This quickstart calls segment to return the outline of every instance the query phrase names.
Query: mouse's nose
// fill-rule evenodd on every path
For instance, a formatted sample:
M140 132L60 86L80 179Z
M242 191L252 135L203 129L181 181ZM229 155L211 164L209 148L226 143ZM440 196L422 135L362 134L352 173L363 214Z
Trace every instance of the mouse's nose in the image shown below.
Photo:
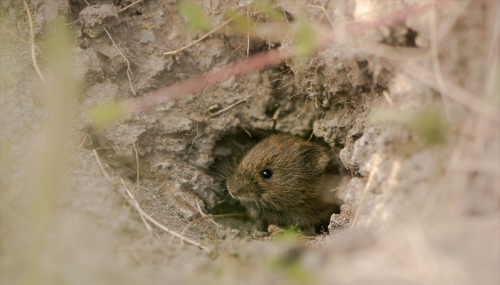
M229 180L227 184L230 195L236 198L241 192L242 187L236 183L232 180Z

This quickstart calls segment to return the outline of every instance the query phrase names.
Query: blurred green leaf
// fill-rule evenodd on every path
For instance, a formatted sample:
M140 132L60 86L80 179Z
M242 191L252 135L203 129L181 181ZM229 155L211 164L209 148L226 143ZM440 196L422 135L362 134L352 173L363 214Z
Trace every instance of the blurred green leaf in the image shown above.
M280 255L274 256L268 259L267 263L268 269L272 272L283 272L290 282L304 284L309 284L315 282L315 277L314 273L304 267L300 261L301 260L286 255Z
M208 30L212 27L211 21L209 18L202 10L197 4L181 2L178 7L181 14L187 21L187 27L189 32L194 32L198 30Z
M249 31L253 29L252 28L255 22L252 18L247 18L247 16L236 11L229 11L225 13L225 18L228 19L233 18L231 17L237 16L229 23L230 27L240 33L245 34Z
M411 113L390 109L380 108L372 110L370 117L371 122L390 122L397 123L409 129L417 134L419 139L427 146L443 144L445 141L448 127L445 121L444 121L442 113L437 109L432 107L428 107L416 112Z
M286 269L286 273L289 280L296 283L305 284L309 284L313 283L315 279L315 275L309 270L303 267L301 263L296 261L291 264Z
M369 116L369 120L372 122L377 123L394 122L402 124L407 124L409 118L408 113L404 113L401 111L392 109L384 108L373 108Z
M125 110L123 104L119 102L113 102L107 104L101 105L97 105L92 108L89 113L89 116L92 121L94 126L99 128L111 122L120 118L125 114Z
M433 108L427 108L416 114L410 119L409 125L414 131L418 133L420 139L427 145L436 145L444 143L446 139L447 127L442 115L437 109Z
M289 227L285 227L283 231L275 235L275 240L278 242L292 242L299 241L300 237L300 235L296 226L287 226Z
M263 11L261 12L268 16L271 21L283 21L284 17L283 12L278 9L277 8L275 4L269 1L261 0L257 0L252 3L251 6L254 10L259 11Z
M12 155L12 144L10 141L6 141L4 142L0 142L0 166L7 168L8 167L14 162L14 159Z
M318 37L315 31L309 24L305 19L299 18L297 22L297 28L295 33L295 37L297 41L297 53L299 57L306 58L312 55L317 47L318 41Z

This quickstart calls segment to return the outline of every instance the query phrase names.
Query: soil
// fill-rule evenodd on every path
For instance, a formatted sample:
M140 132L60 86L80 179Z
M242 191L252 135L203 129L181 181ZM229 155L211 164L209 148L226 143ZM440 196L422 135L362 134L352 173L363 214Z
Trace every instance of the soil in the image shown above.
M130 114L101 128L87 112L92 106L141 96L190 77L275 48L285 49L295 45L292 32L277 39L251 38L247 54L247 38L226 27L173 56L162 53L180 48L203 36L206 31L186 32L186 18L179 13L177 1L144 0L122 11L133 0L27 0L32 16L37 61L48 82L44 86L32 65L29 20L22 1L5 0L0 3L1 40L0 129L1 196L0 211L0 284L96 284L109 283L132 284L290 284L500 284L500 150L498 60L500 5L497 1L448 1L433 10L417 13L398 23L376 28L316 53L307 59L295 58L236 77L138 113ZM224 183L228 173L254 144L272 133L285 133L310 139L331 149L329 172L341 178L339 185L331 185L340 210L333 214L327 231L309 238L291 229L270 228L269 232L257 231L241 206L229 196ZM320 27L341 26L360 21L378 19L392 11L404 9L420 1L319 0L315 1L276 1L292 27L300 15ZM45 136L58 113L51 108L51 94L56 94L62 79L51 76L50 38L56 34L52 28L64 17L69 31L71 71L78 89L67 105L69 126L58 142L57 135ZM254 1L197 0L214 28L225 21L225 11L246 10ZM149 222L147 227L133 203L128 203L126 189L130 190L142 210L169 229L201 244L206 250L182 241ZM393 120L379 121L374 114L385 109ZM263 14L250 15L258 24L271 21ZM42 178L57 168L53 185ZM63 145L52 156L50 151L59 141ZM413 65L432 74L430 81ZM438 109L437 118L424 112ZM465 104L463 98L473 98L474 104ZM217 113L246 97L241 103ZM205 215L222 215L209 220ZM367 48L369 43L383 49Z

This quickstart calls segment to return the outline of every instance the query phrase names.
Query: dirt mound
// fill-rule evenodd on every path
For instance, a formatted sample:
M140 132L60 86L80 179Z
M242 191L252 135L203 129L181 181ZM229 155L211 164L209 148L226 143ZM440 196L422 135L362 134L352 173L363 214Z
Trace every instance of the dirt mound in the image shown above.
M287 284L291 283L334 284L499 284L500 257L500 151L498 61L500 7L497 1L440 1L436 3L416 1L283 1L197 1L195 5L160 0L122 1L71 0L18 2L9 0L0 2L2 81L0 85L1 123L0 283L4 284L37 283L65 284L106 283L134 284L147 283ZM333 188L340 211L332 215L328 234L305 238L291 229L272 228L270 232L255 231L242 206L229 196L224 181L246 151L262 139L273 133L285 133L305 138L330 149L331 163L328 171L344 181ZM242 60L250 67L259 55L278 50L282 55L296 48L312 52L306 56L289 56L245 73L203 86L172 100L164 100L140 112L106 109L111 123L100 124L93 107L133 101L215 70L223 70ZM331 43L315 52L308 44L321 42L333 34Z

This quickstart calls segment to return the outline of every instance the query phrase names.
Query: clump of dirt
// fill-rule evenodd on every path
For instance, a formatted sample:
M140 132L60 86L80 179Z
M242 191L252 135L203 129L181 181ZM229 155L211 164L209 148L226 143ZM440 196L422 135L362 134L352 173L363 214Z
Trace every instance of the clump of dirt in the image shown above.
M179 11L176 1L115 1L74 0L68 1L27 1L33 17L36 57L44 75L50 73L46 42L53 24L65 16L70 31L74 78L82 93L74 99L77 112L72 122L69 151L60 151L70 162L61 175L64 182L46 213L47 231L38 230L31 214L39 204L30 204L27 186L33 170L28 166L53 112L44 100L46 92L32 65L29 21L21 1L0 2L2 76L0 173L2 177L0 283L19 284L35 276L47 283L160 283L171 282L187 284L208 283L287 284L291 282L314 284L387 284L498 283L499 256L500 136L498 129L498 83L493 75L498 73L498 2L449 1L410 11L410 17L395 23L375 27L360 35L343 35L347 38L304 59L298 57L218 83L138 113L131 113L110 124L99 127L87 111L93 106L143 96L152 91L271 49L291 49L297 43L292 31L279 37L244 37L228 25L181 52L166 56L162 53L182 48L204 35L207 31L186 32L187 19ZM242 206L229 196L224 181L246 151L263 138L274 133L286 133L312 140L331 149L331 173L341 176L343 183L332 187L341 211L333 213L327 233L312 238L299 236L293 229L275 229L269 232L255 231ZM304 18L321 31L386 17L387 13L423 4L415 0L375 2L347 0L343 1L286 1L269 4L284 16L281 22L292 30ZM202 1L196 2L215 28L227 19L226 11L239 11L258 25L273 23L272 14L257 9L259 1ZM42 242L34 245L24 232L31 227ZM175 232L193 241L183 241L167 232ZM160 230L145 214L166 227ZM437 132L443 140L432 140ZM22 264L29 264L25 275Z

